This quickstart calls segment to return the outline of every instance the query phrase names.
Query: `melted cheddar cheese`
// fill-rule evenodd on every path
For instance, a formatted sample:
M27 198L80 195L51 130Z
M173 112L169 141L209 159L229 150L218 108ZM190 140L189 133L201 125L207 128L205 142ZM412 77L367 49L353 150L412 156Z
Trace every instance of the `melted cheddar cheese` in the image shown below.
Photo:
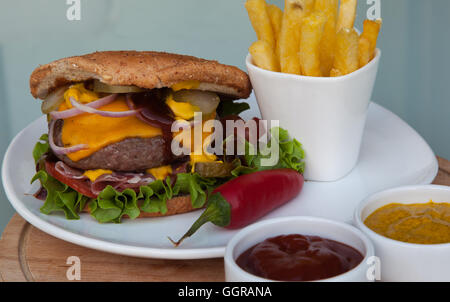
M80 144L87 144L90 148L71 153L67 155L71 160L76 161L84 158L109 145L131 137L150 138L162 135L162 130L151 126L141 121L134 116L117 118L105 117L98 115L86 113L70 118L64 120L64 125L62 129L62 142L65 147L68 147ZM100 110L109 111L127 111L129 109L123 97L120 97L113 102L98 109ZM66 110L68 106L64 103L60 106L59 110Z
M98 169L96 170L87 170L82 174L87 177L93 182L99 177L105 174L111 174L114 172L110 170Z
M166 177L172 173L172 168L169 164L168 166L163 166L155 168L149 169L146 172L152 175L158 180L164 180Z
M195 132L194 128L189 129L180 131L175 133L173 139L175 140L184 147L190 148L191 152L190 157L190 164L192 168L192 172L194 172L195 163L200 162L213 162L217 160L217 157L213 154L204 151L203 149L211 143L211 135L214 133L211 131L204 131L203 126L206 121L210 119L214 119L216 115L212 115L212 117L208 119L203 121L202 128L202 133L201 142L195 142Z
M71 102L70 101L70 97L72 97L79 102L84 104L89 103L98 99L100 99L99 98L98 94L92 91L90 91L85 88L83 83L79 83L81 84L76 84L69 87L69 88L64 94L64 98L67 108L72 108Z
M189 81L185 81L175 84L170 88L174 91L177 91L185 89L196 89L200 86L200 82L195 80L191 80Z
M166 99L166 103L170 109L171 109L177 119L190 120L194 118L195 112L199 112L200 108L191 104L187 102L177 102L173 99L173 95L169 94Z

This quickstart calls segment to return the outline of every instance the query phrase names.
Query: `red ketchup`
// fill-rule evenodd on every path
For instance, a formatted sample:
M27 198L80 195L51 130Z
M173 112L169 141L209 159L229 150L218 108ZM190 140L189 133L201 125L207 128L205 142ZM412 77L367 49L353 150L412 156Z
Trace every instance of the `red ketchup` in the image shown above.
M363 259L363 255L354 248L339 242L315 236L306 236L294 234L292 235L286 235L270 238L252 247L240 255L236 261L239 266L246 271L252 274L263 278L280 281L310 281L326 279L342 274L349 271L358 265Z

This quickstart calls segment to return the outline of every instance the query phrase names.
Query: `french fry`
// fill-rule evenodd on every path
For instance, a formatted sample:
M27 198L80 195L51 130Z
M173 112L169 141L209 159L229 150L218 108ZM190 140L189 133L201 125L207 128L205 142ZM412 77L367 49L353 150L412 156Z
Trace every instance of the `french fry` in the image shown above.
M283 12L277 5L273 4L268 4L267 7L268 14L271 21L272 26L275 37L275 40L277 40L277 36L279 35L281 29L283 16Z
M265 0L247 0L245 4L248 14L249 18L256 33L258 40L264 40L268 42L270 46L274 49L276 44L275 43L275 39L274 34L269 16L267 10L267 5Z
M272 26L274 34L275 42L275 51L274 49L276 56L278 62L279 60L279 50L278 43L282 25L283 16L283 12L279 7L274 4L268 4L267 9Z
M261 68L272 71L279 71L278 67L278 63L273 49L267 41L263 40L259 40L250 45L249 51L252 57L254 64Z
M339 0L316 0L315 5L315 10L321 11L325 13L327 17L327 20L324 26L324 30L321 41L320 46L320 53L321 71L323 76L329 76L331 70L333 66L334 59L334 55L336 36L336 25Z
M337 32L341 32L339 31L344 28L350 29L353 29L356 15L357 4L357 0L341 0L340 8L339 11L339 15L337 23Z
M325 12L315 11L302 20L300 44L300 50L299 55L302 74L308 76L320 77L322 74L320 63L320 42L321 42L324 30L324 26L327 20Z
M321 11L327 13L331 12L332 13L336 16L337 16L338 6L339 0L316 0L315 3L315 10Z
M359 67L362 67L368 64L372 59L371 54L371 50L370 41L366 38L362 36L360 36L359 41Z
M339 77L344 75L338 70L333 68L330 72L330 77Z
M375 21L367 20L364 21L363 30L362 34L360 35L359 44L359 67L362 67L366 65L373 59L376 47L377 41L378 36L381 28L382 23L381 19Z
M320 53L321 69L323 76L328 76L331 69L333 65L336 39L336 16L329 13L326 13L328 17L326 22L324 26L324 30L321 41L320 46Z
M293 74L301 74L300 59L298 53L300 45L300 31L302 18L311 12L314 4L314 0L285 0L285 10L283 16L283 21L278 44L279 50L281 72Z
M332 73L335 77L336 74L341 75L345 75L351 73L355 71L359 68L359 36L357 32L353 29L343 28L337 35L336 39L336 43L335 58Z

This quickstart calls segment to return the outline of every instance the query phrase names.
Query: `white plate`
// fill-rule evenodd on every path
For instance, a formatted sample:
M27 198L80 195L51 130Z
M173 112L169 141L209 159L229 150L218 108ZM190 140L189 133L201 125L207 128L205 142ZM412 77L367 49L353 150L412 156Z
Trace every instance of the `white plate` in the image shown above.
M30 180L34 173L34 164L32 156L32 150L39 137L47 131L46 118L42 117L31 124L15 137L8 149L3 162L2 177L5 190L10 201L18 213L37 228L58 238L83 246L108 252L140 257L171 259L190 259L222 257L228 240L237 232L217 227L209 223L205 225L193 236L185 240L180 247L174 248L166 237L178 238L185 232L200 214L200 211L170 217L132 220L126 220L121 224L99 224L87 214L82 214L80 220L67 221L62 214L44 215L39 212L42 202L29 195L37 186L30 187ZM438 166L435 156L426 142L410 127L397 116L376 104L371 104L359 162L356 168L344 179L333 183L306 183L302 193L294 200L273 212L262 219L295 215L308 216L317 216L346 222L351 221L353 212L357 204L369 194L395 186L431 183L437 174ZM258 115L257 108L244 116L249 118L253 114ZM253 95L250 101L253 109L257 107Z

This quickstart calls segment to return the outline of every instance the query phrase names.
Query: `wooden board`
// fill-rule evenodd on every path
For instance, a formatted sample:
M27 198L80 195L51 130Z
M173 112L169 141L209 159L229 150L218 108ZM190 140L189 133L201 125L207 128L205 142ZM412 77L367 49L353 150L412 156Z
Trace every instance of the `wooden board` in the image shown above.
M143 259L111 254L86 248L69 243L53 237L35 228L16 214L11 220L3 233L0 242L0 281L68 281L66 274L70 266L67 262L67 258L71 256L79 256L81 271L81 281L200 281L224 281L224 267L222 258L198 260L175 260ZM439 174L433 183L443 185L450 185L450 162L438 157L440 169Z

